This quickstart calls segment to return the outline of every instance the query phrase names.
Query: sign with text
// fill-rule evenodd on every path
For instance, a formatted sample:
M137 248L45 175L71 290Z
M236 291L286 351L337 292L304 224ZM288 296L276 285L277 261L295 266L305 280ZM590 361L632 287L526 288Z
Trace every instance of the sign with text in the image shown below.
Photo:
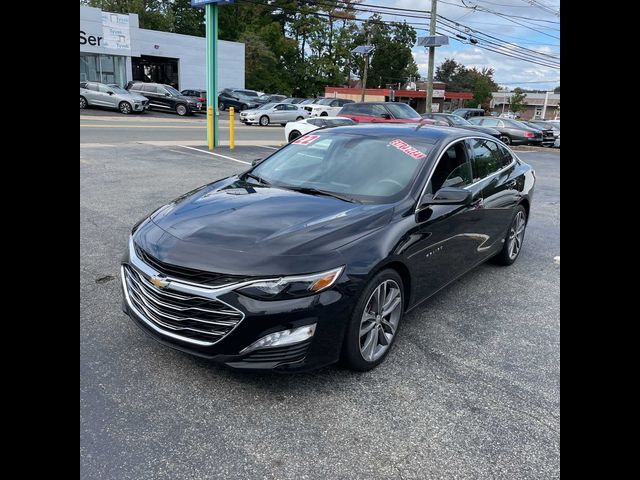
M221 5L230 4L234 3L234 0L191 0L191 6L194 7L201 7L207 4L217 4Z
M102 12L102 18L103 36L101 46L109 49L118 50L130 50L130 34L129 15L112 13L106 12Z
M445 94L445 90L443 89L434 89L433 92L433 98L444 98Z

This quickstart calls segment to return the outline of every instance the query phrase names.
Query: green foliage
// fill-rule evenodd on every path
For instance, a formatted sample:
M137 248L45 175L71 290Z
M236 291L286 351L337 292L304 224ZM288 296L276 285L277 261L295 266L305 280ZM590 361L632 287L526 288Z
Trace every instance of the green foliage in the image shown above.
M356 12L353 8L364 0L269 0L257 0L226 5L218 9L219 39L245 43L245 82L247 87L272 93L301 96L312 96L324 93L324 87L346 85L349 75L360 76L364 66L363 58L349 53L355 46L365 44L367 30L370 35L369 43L375 46L368 74L367 87L385 86L389 83L405 82L409 77L418 77L418 70L410 50L417 40L414 28L405 23L386 24L376 13L362 27L355 22ZM81 4L97 7L109 12L138 14L141 28L160 30L198 36L205 36L204 9L190 7L190 0L82 0Z
M497 91L499 86L493 79L494 70L491 68L483 68L481 71L474 67L468 68L452 59L445 59L444 63L437 67L434 77L436 81L441 81L446 83L446 89L450 91L462 91L473 92L474 96L470 102L474 107L479 104L485 109L489 109L491 98L491 93Z
M527 104L526 99L526 95L521 88L515 88L512 93L510 100L510 110L515 113L526 110Z
M560 94L560 86L559 86L555 88L554 88L553 92L555 93L553 94Z

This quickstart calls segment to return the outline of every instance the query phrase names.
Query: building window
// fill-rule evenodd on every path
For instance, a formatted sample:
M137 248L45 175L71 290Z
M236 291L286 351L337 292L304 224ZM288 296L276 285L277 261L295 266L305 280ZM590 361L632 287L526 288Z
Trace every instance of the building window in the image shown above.
M93 81L107 84L114 83L123 86L126 82L126 76L125 57L121 56L92 54L80 52L80 81Z
M535 108L535 111L534 118L541 118L542 116L543 107L541 106L539 106Z

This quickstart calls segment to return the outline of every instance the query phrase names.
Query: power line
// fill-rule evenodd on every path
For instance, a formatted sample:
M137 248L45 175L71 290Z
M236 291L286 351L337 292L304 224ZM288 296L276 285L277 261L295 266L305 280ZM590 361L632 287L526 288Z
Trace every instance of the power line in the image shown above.
M525 19L526 20L541 22L555 24L559 26L560 22L548 20L529 17L519 16L517 15L509 14L509 17ZM478 11L483 12L499 15L505 15L491 10L490 10L478 5L474 6L467 6L464 0L461 0L465 8L469 8L474 9L478 6Z

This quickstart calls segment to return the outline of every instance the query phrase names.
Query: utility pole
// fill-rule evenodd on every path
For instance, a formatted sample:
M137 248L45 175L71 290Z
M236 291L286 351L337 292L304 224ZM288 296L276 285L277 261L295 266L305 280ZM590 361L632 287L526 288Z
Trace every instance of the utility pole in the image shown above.
M434 64L435 50L435 46L431 46L429 49L428 74L428 79L426 103L426 108L425 113L431 113L432 108L433 86ZM437 0L431 0L430 27L430 36L436 36Z
M545 97L543 106L542 115L542 120L545 120L546 116L546 111L548 103L549 91L546 91L545 93Z
M362 85L361 98L361 102L365 102L365 91L366 87L367 77L369 62L369 55L367 52L365 55L365 64ZM365 44L369 46L369 31L367 28L366 33L366 40Z

